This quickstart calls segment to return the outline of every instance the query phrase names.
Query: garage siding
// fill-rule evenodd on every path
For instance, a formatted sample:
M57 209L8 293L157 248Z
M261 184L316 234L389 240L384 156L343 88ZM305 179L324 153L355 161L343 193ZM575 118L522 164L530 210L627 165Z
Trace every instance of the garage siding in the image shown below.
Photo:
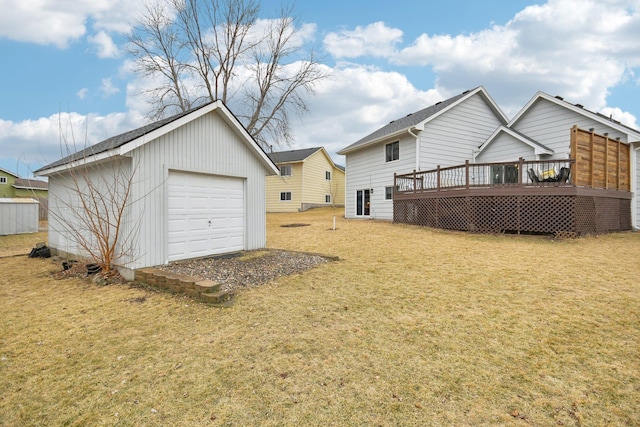
M256 156L254 151L232 129L215 110L131 151L137 176L134 192L138 201L134 206L133 217L139 217L139 212L143 212L144 221L139 224L139 257L126 267L131 268L164 264L169 261L169 255L167 241L168 231L168 184L170 172L188 172L237 178L244 180L245 208L245 250L263 248L266 244L266 225L265 168Z

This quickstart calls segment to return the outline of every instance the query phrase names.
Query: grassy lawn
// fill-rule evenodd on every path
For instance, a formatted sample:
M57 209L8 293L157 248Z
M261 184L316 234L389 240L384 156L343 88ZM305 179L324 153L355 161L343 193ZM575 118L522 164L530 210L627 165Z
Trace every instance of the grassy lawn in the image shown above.
M300 214L268 214L268 247L335 254L340 260L239 293L233 308L212 308L178 296L120 285L99 286L76 279L53 280L49 274L59 268L48 261L9 256L0 259L0 425L16 426L41 425L231 425L235 426L330 425L396 426L401 425L640 425L640 232L567 240L532 237L473 235L379 222L337 219L337 230L332 231L332 210L320 209ZM0 256L11 254L23 243L25 254L43 235L33 235L17 243L17 237L0 237ZM290 223L307 223L305 227L279 227Z

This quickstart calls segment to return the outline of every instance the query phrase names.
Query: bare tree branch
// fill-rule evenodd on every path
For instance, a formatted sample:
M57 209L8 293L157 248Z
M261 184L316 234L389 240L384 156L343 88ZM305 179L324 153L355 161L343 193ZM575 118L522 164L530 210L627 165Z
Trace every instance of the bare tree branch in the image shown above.
M218 100L238 106L234 110L251 135L264 146L290 142L292 138L290 121L293 114L300 116L308 111L307 98L314 94L314 85L326 77L314 50L305 51L301 40L302 28L294 17L293 8L282 9L279 18L270 22L266 29L261 28L264 21L258 21L260 9L258 0L166 0L162 6L149 6L131 37L129 53L136 63L136 72L141 76L157 79L160 83L147 92L152 95L153 117L162 117L177 109L184 111L203 102Z

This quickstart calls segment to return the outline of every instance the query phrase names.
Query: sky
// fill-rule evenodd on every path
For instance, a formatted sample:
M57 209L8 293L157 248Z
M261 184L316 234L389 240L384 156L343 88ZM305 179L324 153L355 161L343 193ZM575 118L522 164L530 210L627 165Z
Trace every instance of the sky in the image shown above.
M328 77L315 86L315 95L309 99L310 112L292 122L294 141L289 145L272 142L282 150L324 146L337 164L344 164L344 158L335 153L391 121L477 86L483 86L510 119L539 91L562 96L565 100L610 116L631 127L640 128L640 0L461 0L433 1L429 0L369 1L340 0L298 1L294 11L305 32L305 42L319 51ZM124 52L128 33L143 7L143 0L0 0L0 137L0 168L31 178L33 171L64 156L62 136L82 147L146 124L150 106L139 90L144 82L131 72L130 59ZM260 19L276 19L283 1L262 0Z

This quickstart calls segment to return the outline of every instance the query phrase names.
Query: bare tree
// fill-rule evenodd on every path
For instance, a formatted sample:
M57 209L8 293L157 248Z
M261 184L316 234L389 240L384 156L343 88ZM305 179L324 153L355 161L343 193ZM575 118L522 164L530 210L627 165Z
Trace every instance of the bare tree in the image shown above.
M138 255L135 251L135 243L138 233L139 220L130 217L130 205L135 202L132 193L137 168L128 157L116 157L104 162L89 162L88 155L81 155L90 151L80 151L80 155L69 163L65 174L53 174L49 177L50 191L49 227L57 231L58 241L56 246L73 254L88 258L100 266L105 274L110 274L114 268L125 263L134 261ZM61 147L67 154L75 153L75 144L61 131Z
M308 111L307 99L313 92L315 84L326 76L314 51L304 49L301 39L301 26L293 16L293 8L283 9L278 19L270 21L266 27L258 20L260 9L258 0L158 0L165 2L155 6L147 6L144 17L140 19L130 38L129 54L133 57L136 71L139 75L154 78L158 83L152 91L152 117L157 118L210 101L220 100L231 107L253 137L266 147L269 140L275 145L292 140L290 121L293 115L301 115Z
M154 79L157 83L154 88L144 90L153 107L150 115L151 119L158 119L171 114L191 108L191 99L184 82L189 70L184 37L179 31L170 18L171 11L169 7L160 3L146 3L145 12L137 23L136 30L130 35L129 40L128 52L135 58L135 72L144 77Z

